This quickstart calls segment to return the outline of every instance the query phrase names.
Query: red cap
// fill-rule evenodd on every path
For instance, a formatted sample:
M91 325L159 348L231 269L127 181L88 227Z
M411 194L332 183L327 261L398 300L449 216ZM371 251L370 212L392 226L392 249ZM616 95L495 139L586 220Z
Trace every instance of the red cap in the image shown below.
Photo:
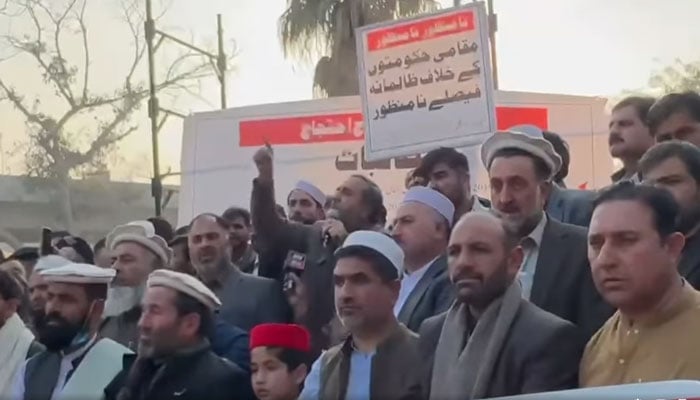
M305 352L310 351L310 334L305 328L299 325L291 324L277 324L271 323L258 325L251 330L250 335L250 349L261 347L278 347Z

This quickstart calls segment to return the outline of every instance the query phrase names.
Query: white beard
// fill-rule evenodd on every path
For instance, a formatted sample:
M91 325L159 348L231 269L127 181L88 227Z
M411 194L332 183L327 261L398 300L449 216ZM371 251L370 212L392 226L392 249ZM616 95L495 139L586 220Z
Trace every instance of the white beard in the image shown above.
M136 287L114 286L109 288L103 314L103 318L114 317L132 309L140 304L145 290L145 284Z

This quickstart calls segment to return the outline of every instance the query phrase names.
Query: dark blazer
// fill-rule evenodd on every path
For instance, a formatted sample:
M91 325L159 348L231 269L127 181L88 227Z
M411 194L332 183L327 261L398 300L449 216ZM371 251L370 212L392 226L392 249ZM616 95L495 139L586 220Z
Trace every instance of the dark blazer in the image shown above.
M258 324L267 323L285 323L291 321L291 311L279 283L271 279L259 277L244 273L233 267L223 286L215 291L222 304L219 314L220 318L232 325L248 331Z
M687 240L682 253L678 268L681 275L696 289L700 290L700 232L698 232Z
M565 189L556 185L552 185L552 191L547 201L546 211L549 216L561 222L575 225L585 227L589 226L593 210L593 202L596 196L596 192L584 190Z
M578 326L588 340L605 322L613 314L614 309L605 303L593 284L587 253L587 229L580 227L562 223L549 218L544 230L531 292L530 301L542 309L571 322Z
M106 400L148 400L152 399L167 400L198 400L202 399L213 400L251 400L255 398L253 394L249 375L239 367L229 361L215 355L207 345L194 351L169 357L164 360L165 366L160 366L152 361L142 360L137 364L136 354L125 355L123 363L124 368L104 390ZM120 390L125 387L129 388L129 395L120 394ZM137 368L138 372L131 369Z
M557 390L577 388L579 363L585 344L579 330L572 324L540 309L523 298L515 319L510 328L494 368L487 394L487 398ZM423 387L428 389L422 398L428 398L435 353L447 312L437 316L427 319L422 325L419 332L419 350L426 366Z
M415 287L406 300L398 315L398 320L411 330L417 332L421 324L425 319L439 314L447 310L454 300L454 291L448 276L447 267L446 256L442 255L432 263Z

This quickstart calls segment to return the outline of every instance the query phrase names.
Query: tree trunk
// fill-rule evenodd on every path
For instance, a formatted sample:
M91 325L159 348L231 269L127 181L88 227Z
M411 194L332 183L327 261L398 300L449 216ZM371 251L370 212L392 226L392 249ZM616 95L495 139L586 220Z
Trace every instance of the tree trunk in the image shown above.
M73 230L74 226L74 221L71 198L70 179L68 172L60 173L60 174L57 180L58 186L58 196L60 219L63 224L63 228L71 233L76 234Z

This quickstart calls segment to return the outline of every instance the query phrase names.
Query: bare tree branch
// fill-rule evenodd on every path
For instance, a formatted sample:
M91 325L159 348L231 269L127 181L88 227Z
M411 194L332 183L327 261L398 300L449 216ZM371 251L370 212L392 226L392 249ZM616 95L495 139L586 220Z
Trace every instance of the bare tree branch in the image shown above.
M83 1L80 13L77 16L77 20L79 24L82 38L83 42L84 56L83 87L81 99L81 104L85 104L87 100L88 95L88 91L90 64L90 55L88 37L88 31L87 27L85 23L85 13L87 5L87 0L83 0Z

